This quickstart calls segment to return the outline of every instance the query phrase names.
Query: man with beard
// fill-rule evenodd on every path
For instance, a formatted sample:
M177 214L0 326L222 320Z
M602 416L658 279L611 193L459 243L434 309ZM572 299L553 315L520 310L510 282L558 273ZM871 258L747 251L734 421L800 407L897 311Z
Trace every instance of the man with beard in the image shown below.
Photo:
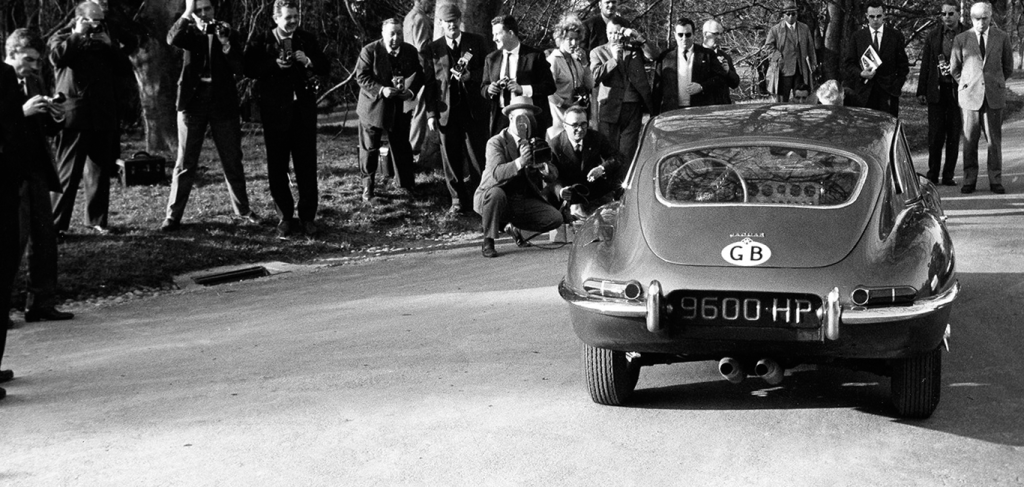
M279 237L286 238L298 232L314 238L319 232L314 222L318 206L317 165L317 116L316 103L318 80L316 76L329 74L329 61L313 34L298 28L302 19L296 0L275 0L273 17L276 27L253 37L247 46L243 58L245 75L258 81L259 104L264 133L269 189L280 219L277 229ZM298 221L295 220L296 204L291 192L288 175L289 159L291 157L298 194Z

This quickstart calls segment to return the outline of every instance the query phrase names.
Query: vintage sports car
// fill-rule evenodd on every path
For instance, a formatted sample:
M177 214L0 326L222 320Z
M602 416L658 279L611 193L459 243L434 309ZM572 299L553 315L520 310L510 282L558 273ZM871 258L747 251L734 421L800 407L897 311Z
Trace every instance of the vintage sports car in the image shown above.
M929 417L939 402L942 348L948 348L949 314L959 291L953 248L935 187L915 173L900 122L878 111L831 106L767 104L694 108L656 116L645 126L640 146L623 184L622 200L603 207L578 227L560 293L569 305L574 331L583 342L585 378L594 402L621 406L634 390L642 365L718 360L720 374L733 383L754 375L776 385L788 369L800 364L835 364L891 376L891 399L900 417Z

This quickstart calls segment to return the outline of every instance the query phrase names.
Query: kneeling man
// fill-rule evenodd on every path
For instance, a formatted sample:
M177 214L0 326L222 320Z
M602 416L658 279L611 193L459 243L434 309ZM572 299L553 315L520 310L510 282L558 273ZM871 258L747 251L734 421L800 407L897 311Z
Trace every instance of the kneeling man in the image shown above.
M616 190L620 188L623 176L622 168L626 167L625 158L615 147L608 138L599 132L589 128L586 109L579 106L572 106L564 112L564 130L549 142L552 153L552 160L558 171L558 181L555 186L556 193L561 200L570 203L571 215L582 220L600 206L614 200Z
M482 216L484 239L482 251L484 257L497 257L494 240L502 229L513 237L520 246L526 245L518 228L544 233L563 224L562 213L545 199L542 191L546 184L553 184L557 177L557 171L551 163L534 160L534 152L536 145L544 143L542 139L532 140L545 132L537 126L536 115L541 111L528 96L516 96L501 112L509 118L509 125L488 140L485 155L486 163L481 182L474 196L474 210Z

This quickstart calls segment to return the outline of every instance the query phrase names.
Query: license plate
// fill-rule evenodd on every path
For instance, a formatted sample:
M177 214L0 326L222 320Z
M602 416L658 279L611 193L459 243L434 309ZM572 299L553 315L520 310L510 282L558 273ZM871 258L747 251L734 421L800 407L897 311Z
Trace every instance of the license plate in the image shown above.
M678 291L670 298L673 308L671 315L681 324L739 326L786 327L798 328L815 328L820 325L821 299L813 295L757 293L741 293L694 291Z

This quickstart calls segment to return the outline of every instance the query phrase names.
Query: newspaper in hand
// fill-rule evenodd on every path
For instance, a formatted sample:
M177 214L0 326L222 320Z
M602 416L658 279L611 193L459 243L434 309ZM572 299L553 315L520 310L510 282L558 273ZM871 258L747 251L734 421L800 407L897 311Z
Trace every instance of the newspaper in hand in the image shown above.
M882 63L882 61L878 54L873 47L870 44L865 50L860 59L863 70L875 71Z

